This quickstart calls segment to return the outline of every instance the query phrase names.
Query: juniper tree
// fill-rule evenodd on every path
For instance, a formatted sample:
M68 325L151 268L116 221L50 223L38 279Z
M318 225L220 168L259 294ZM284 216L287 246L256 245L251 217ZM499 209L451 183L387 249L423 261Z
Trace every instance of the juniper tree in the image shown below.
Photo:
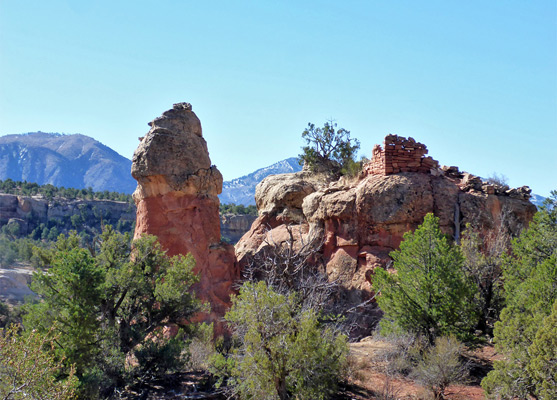
M494 363L494 368L481 383L489 397L506 399L534 397L546 398L541 393L545 390L539 377L547 373L538 367L546 362L540 348L541 343L554 341L549 337L555 333L552 327L548 327L549 321L554 321L554 316L550 316L553 306L557 300L557 191L553 191L551 196L536 214L528 229L512 242L512 256L505 259L503 265L506 306L501 313L500 321L495 324L494 337L497 350L506 357ZM557 361L554 355L547 360L554 365ZM549 371L555 378L555 369Z
M355 157L360 145L359 140L350 138L350 132L343 128L336 129L338 125L332 121L329 121L324 124L323 128L317 127L312 123L308 123L308 127L302 132L302 138L306 140L307 145L302 148L303 153L299 155L299 159L300 163L306 163L311 169L316 170L323 169L334 174L346 174L353 170L356 163Z
M280 294L262 281L257 283L245 282L238 295L232 299L233 305L225 317L239 345L226 360L223 355L218 355L214 361L215 368L220 366L220 373L229 377L229 388L242 399L283 400L289 399L310 400L328 399L335 392L337 383L348 352L347 338L333 327L321 325L316 310L301 307L296 293Z
M181 351L178 341L162 337L162 328L166 325L175 324L186 330L191 327L187 323L188 319L201 309L201 305L190 290L198 278L193 272L194 261L191 256L168 257L154 236L145 236L131 243L130 238L106 227L93 254L89 251L79 247L79 239L75 235L68 238L61 236L50 259L51 267L45 272L40 271L34 274L31 287L40 297L40 301L27 306L23 322L27 331L34 329L43 333L53 329L57 337L54 348L59 359L64 358L67 366L75 365L76 375L81 381L80 396L84 398L96 396L93 392L100 388L106 390L124 383L124 378L148 374L154 375L176 365ZM124 362L131 357L139 362L132 368Z

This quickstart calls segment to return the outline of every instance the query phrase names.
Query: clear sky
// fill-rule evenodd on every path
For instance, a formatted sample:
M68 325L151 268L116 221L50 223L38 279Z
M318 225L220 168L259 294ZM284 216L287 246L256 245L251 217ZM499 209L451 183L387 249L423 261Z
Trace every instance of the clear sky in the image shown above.
M361 141L361 155L370 156L372 147L390 133L413 137L428 146L430 155L441 162L484 177L497 173L506 175L511 186L529 185L538 194L546 196L557 187L557 0L519 1L371 1L188 1L0 0L0 135L37 131L88 134L129 158L149 126L145 124L179 101L189 101L201 120L212 160L227 181L285 158L298 155L303 142L300 135L309 121L319 125L331 118Z

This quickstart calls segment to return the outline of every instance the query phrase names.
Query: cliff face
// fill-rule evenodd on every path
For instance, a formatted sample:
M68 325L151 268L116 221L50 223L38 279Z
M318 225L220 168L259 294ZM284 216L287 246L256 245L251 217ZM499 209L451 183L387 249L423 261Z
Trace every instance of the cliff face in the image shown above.
M440 226L445 233L457 238L468 223L485 234L492 230L501 228L511 234L516 234L529 223L537 208L528 201L530 190L526 187L515 189L490 184L473 175L461 172L455 167L439 167L436 161L427 156L427 147L412 140L391 135L385 138L384 148L376 146L373 159L366 165L359 179L352 182L342 179L333 183L330 179L313 177L304 172L270 177L259 184L255 195L260 216L235 247L238 260L242 266L267 243L279 244L288 237L284 234L286 225L290 225L307 242L314 237L321 238L320 261L331 279L339 279L353 295L352 301L355 305L371 297L371 284L375 268L385 266L390 260L389 253L398 248L405 232L416 229L427 213L433 213L440 218Z
M255 220L257 216L250 215L222 214L220 216L221 236L223 240L227 240L231 243L236 243L250 228L252 224Z
M136 205L124 202L109 200L94 200L72 199L58 197L51 199L47 199L41 196L24 196L0 193L0 228L9 223L17 223L20 227L20 235L27 235L42 223L48 225L49 221L55 220L59 222L70 221L71 217L75 215L85 216L97 223L101 223L98 216L103 217L103 223L115 226L120 220L131 225L136 219ZM220 217L221 237L235 244L250 228L256 217L252 215L222 214ZM67 229L77 229L74 225L69 225Z
M0 227L9 223L19 223L21 235L27 235L42 223L48 226L48 221L56 220L61 223L66 222L74 215L81 215L98 223L101 215L104 223L116 225L119 220L131 224L135 219L135 207L125 202L106 200L92 200L57 198L47 199L40 196L21 196L9 194L0 194ZM68 230L76 228L68 225Z
M201 298L211 304L210 314L203 318L217 323L217 332L222 328L219 321L228 307L233 282L240 278L232 246L221 242L218 194L222 191L222 176L216 167L211 165L206 143L202 136L201 123L188 103L179 103L148 124L152 127L141 141L133 156L132 167L132 175L139 183L133 195L137 208L135 239L142 234L152 234L157 236L160 242L170 255L191 253L196 261L196 271L200 273L200 281L194 288Z

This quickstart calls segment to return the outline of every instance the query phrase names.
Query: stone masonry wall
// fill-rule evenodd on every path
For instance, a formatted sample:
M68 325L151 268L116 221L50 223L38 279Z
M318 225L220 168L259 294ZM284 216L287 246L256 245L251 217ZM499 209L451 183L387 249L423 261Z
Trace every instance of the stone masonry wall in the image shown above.
M384 140L384 145L383 149L379 144L374 146L372 154L372 160L364 167L365 175L388 175L403 172L418 172L429 173L431 169L438 168L440 164L431 157L424 157L428 152L427 147L423 144L415 141L412 137L406 138L395 135L387 135Z

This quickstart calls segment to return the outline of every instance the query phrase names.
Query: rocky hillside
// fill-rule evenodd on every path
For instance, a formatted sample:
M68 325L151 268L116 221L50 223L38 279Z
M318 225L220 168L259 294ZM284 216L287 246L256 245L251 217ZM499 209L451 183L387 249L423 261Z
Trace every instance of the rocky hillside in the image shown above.
M287 159L283 160L264 168L259 169L245 176L224 182L222 192L219 196L221 203L226 204L230 203L241 204L246 206L251 205L255 205L255 189L257 184L270 175L299 172L302 168L295 156Z
M50 228L55 227L59 233L64 233L70 230L100 231L101 220L105 224L109 224L121 231L131 231L135 222L136 206L125 201L73 199L58 196L48 199L41 195L31 196L24 196L12 194L0 193L0 228L6 225L18 225L18 236L27 236L42 225ZM228 243L234 244L249 230L256 217L252 215L228 213L220 213L220 226L222 239Z
M130 174L131 166L131 161L120 155L110 148L91 138L81 134L65 135L54 133L35 132L25 134L0 136L0 179L4 180L9 178L15 181L25 181L64 187L83 188L91 187L96 191L113 191L131 193L135 190L136 184Z

